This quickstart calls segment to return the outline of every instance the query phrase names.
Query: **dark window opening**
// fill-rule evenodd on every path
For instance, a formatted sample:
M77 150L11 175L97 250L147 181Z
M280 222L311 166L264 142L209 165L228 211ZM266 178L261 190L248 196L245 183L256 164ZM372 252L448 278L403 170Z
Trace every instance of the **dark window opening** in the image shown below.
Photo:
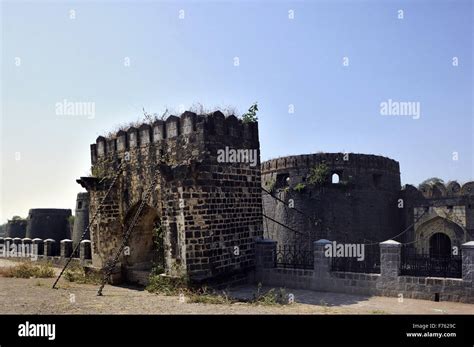
M429 240L430 249L429 251L430 257L437 258L445 258L450 257L451 253L451 242L450 238L446 234L440 233L435 233Z
M277 174L275 186L275 188L280 189L278 188L283 188L287 186L288 186L288 182L289 174L287 173L279 173L281 174Z
M379 187L381 183L382 175L380 174L373 174L373 182L375 187Z
M82 201L79 201L77 207L77 209L82 209Z

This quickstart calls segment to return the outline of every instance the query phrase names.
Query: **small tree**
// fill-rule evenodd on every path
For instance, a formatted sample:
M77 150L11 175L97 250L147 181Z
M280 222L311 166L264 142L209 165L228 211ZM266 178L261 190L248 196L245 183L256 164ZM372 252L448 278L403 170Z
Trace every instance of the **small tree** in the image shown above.
M257 122L258 120L258 118L256 114L258 111L258 105L256 101L255 103L251 105L247 113L246 113L242 115L242 119L243 123L250 123Z

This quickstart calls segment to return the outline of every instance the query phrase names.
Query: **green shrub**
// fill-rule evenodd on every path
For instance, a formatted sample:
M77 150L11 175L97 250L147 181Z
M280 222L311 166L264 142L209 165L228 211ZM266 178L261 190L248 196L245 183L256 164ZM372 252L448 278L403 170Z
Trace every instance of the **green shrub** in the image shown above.
M77 264L74 264L67 269L64 273L64 278L70 282L73 282L81 284L100 284L102 279L100 273L96 272L86 272L83 267Z
M220 294L209 291L208 287L193 288L189 287L187 278L183 277L172 277L160 275L155 275L151 274L149 278L149 282L146 288L146 290L153 293L171 296L186 295L186 301L189 303L218 304L231 304L233 301L225 294Z
M52 267L51 263L48 262L48 263L41 264L37 267L36 274L34 277L41 278L50 278L55 276L55 272L53 267Z
M265 187L269 192L273 192L275 188L276 184L276 180L274 179L272 179L266 183Z
M311 185L321 185L327 182L330 173L329 169L327 165L323 163L322 163L312 168L311 169L308 178L307 182Z
M254 296L252 303L256 304L265 305L284 305L289 304L288 294L284 288L279 288L278 292L274 287L266 292L262 292L262 287L260 282L257 288L257 292Z
M7 269L4 275L5 277L26 278L34 277L34 275L36 271L35 267L30 263L25 262L14 266Z
M71 226L75 225L74 224L75 218L76 217L72 215L68 217L68 221Z
M203 294L196 293L192 293L189 297L188 302L190 303L194 303L215 304L230 304L233 302L227 296L223 295L214 294L208 293L201 293Z
M162 294L171 296L172 295L178 295L189 290L187 286L187 279L183 277L173 277L165 276L158 274L150 274L149 278L149 282L146 288L147 291L154 293Z
M307 186L303 183L298 183L293 189L294 191L299 192L303 191L306 187Z

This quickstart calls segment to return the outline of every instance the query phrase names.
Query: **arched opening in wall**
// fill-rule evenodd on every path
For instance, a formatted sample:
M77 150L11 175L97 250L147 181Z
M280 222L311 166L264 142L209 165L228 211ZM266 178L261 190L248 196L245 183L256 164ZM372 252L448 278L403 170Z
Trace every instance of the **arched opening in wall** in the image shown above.
M415 233L414 237L415 241L415 246L418 253L423 250L430 254L436 255L437 254L452 254L452 246L460 247L461 242L465 239L466 233L462 226L452 221L438 215L428 220L415 228Z
M287 187L289 184L289 173L278 173L276 178L275 187L277 189L281 189Z
M451 256L451 242L450 238L446 234L438 232L432 235L429 242L430 249L429 251L430 257L439 258L445 258Z
M126 265L142 269L150 269L154 262L157 267L162 266L164 270L164 257L163 234L161 230L161 221L157 210L151 206L145 205L139 217L137 222L133 228L127 245L129 248L127 253L124 252L124 261ZM124 234L132 223L140 203L135 203L128 211L124 220ZM156 264L161 261L163 264Z
M332 184L339 184L340 180L339 174L335 173L333 173L331 177L331 180Z

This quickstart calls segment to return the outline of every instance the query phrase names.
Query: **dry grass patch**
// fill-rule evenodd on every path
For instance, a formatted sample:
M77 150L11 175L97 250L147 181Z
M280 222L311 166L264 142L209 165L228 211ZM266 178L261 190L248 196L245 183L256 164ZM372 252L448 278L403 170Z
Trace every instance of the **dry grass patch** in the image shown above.
M264 293L258 291L254 298L251 303L259 305L285 305L290 304L289 297L284 288L280 288L277 290L273 288Z
M11 267L0 268L0 275L4 277L19 278L30 278L32 277L37 278L51 278L55 276L54 268L52 267L51 263L33 264L30 262L23 262L19 264Z
M100 273L97 272L87 271L81 266L78 264L72 264L64 273L64 278L70 282L73 282L81 284L100 284L102 279Z

